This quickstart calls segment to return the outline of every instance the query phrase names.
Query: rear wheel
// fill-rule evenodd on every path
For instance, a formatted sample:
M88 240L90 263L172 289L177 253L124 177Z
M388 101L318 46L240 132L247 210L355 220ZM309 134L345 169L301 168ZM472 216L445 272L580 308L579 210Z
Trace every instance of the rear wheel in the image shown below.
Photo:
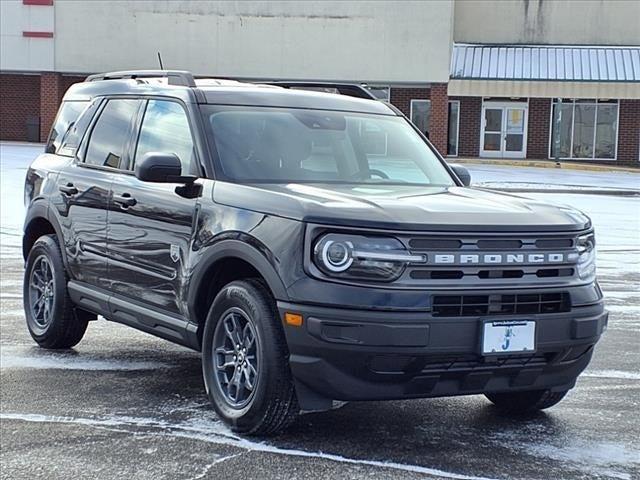
M485 396L500 409L506 412L517 414L528 413L552 407L561 401L566 395L568 391L554 392L547 390L538 390L536 391L513 392L499 393L488 393Z
M254 279L231 282L218 293L210 309L203 336L202 362L204 379L208 395L217 413L235 432L254 435L270 435L280 432L294 420L299 409L288 361L288 350L274 301L264 284Z
M28 329L32 337L41 347L51 349L64 349L73 347L81 340L86 330L88 322L86 316L81 316L80 312L76 312L67 291L67 277L59 246L55 235L44 235L37 240L29 253L25 269L23 288L23 300Z

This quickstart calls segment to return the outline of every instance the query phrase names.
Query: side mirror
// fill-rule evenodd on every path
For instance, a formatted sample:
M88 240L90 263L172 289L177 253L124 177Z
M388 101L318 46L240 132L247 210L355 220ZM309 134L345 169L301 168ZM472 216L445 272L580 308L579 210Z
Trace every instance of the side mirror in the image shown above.
M464 186L470 186L471 182L471 176L468 170L464 166L456 164L451 164L450 166L456 175L460 180Z
M149 152L136 162L135 169L135 175L139 180L147 182L164 183L193 183L197 178L193 176L182 176L182 166L179 157L175 154L171 153Z

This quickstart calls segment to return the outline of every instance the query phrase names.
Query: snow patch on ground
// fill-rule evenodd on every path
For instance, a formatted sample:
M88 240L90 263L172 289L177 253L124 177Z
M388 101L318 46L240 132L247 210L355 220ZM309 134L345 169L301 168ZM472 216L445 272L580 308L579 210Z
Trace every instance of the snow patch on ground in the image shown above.
M622 465L631 466L640 464L640 451L630 449L623 445L612 443L599 443L597 444L580 444L557 446L546 444L536 444L528 445L529 451L534 455L552 459L562 462L566 462L581 465L590 465L596 467L592 472L616 478L625 479L632 479L631 474L616 471L610 467L616 465Z
M203 420L173 423L154 419L119 416L100 418L84 418L35 414L11 413L0 413L0 419L42 423L63 423L110 429L115 428L135 429L144 428L151 430L144 433L168 435L211 443L236 447L251 451L299 457L315 458L342 463L370 466L417 473L455 480L493 480L486 477L473 476L449 472L422 466L383 461L351 458L323 452L315 452L277 447L262 442L258 442L239 437L230 432L222 423ZM131 434L139 434L140 430L132 430ZM222 457L226 459L231 457Z
M640 373L634 372L629 372L614 370L594 370L590 371L587 371L580 375L583 377L604 378L620 379L631 380L640 380Z
M545 442L534 441L530 435L526 435L526 440L522 439L523 432L505 431L494 436L493 441L511 450L541 458L551 459L560 462L570 468L575 468L592 476L604 476L624 480L632 480L632 475L621 469L634 471L640 463L640 451L619 443L609 442L591 442L569 438L565 438L560 444Z
M145 370L151 370L163 368L172 368L168 364L160 362L129 360L108 360L98 359L76 354L54 353L45 353L31 354L19 352L16 348L6 346L2 348L0 355L0 369L52 369L75 370L120 371Z
M473 185L481 183L504 184L511 185L518 184L533 185L537 188L541 185L548 185L553 187L562 186L568 186L588 188L627 189L640 190L640 173L612 171L608 172L596 171L586 171L550 168L522 167L482 164L465 164L471 174Z

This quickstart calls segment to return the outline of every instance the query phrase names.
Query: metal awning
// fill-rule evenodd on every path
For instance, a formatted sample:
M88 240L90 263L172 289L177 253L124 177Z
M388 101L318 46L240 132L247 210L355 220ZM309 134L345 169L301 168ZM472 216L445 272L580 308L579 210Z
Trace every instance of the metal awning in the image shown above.
M626 47L594 46L543 46L455 44L452 55L449 90L449 95L549 97L562 96L577 98L585 97L614 98L640 98L640 46Z

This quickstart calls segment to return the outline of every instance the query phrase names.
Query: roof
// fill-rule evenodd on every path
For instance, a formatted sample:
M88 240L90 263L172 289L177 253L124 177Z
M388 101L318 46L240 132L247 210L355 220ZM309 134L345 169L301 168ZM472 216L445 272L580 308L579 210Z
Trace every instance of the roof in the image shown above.
M387 115L398 115L395 110L384 102L353 97L345 95L308 90L273 87L257 84L239 84L242 86L232 87L205 87L201 88L208 104L226 105L259 106L270 107L297 108L342 111Z
M557 81L626 82L640 82L640 46L619 47L601 46L550 46L454 44L450 73L452 79L487 80L532 80Z
M375 100L370 100L344 95L299 89L292 89L274 85L248 83L222 79L196 79L193 86L175 84L164 78L153 77L125 78L101 78L112 74L100 74L88 78L92 80L73 84L65 94L65 100L89 100L95 97L107 95L132 96L161 96L177 98L187 103L204 103L224 105L282 107L344 111L388 115L399 115L394 109L385 103Z

